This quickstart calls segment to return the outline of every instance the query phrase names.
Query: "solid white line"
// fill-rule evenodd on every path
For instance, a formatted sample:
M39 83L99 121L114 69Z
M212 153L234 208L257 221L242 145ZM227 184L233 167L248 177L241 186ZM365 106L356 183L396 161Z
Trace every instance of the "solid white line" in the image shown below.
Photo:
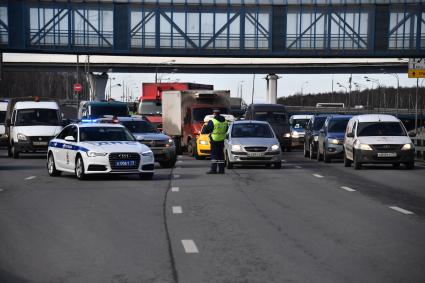
M173 192L179 192L179 187L172 187L171 190Z
M311 174L314 176L318 178L322 178L325 177L319 174Z
M295 168L299 169L303 168L300 166L295 166Z
M174 178L176 179L180 178L180 175L176 174L174 174Z
M181 240L183 246L186 253L199 253L198 249L194 241L192 240Z
M352 192L356 191L356 190L346 186L341 186L340 188L349 192Z
M388 208L390 208L403 214L410 215L415 213L412 212L399 207L395 206L391 206Z
M31 180L36 178L36 176L30 176L26 178L24 179L26 180Z
M182 208L181 206L173 206L172 209L173 214L181 214L183 213Z

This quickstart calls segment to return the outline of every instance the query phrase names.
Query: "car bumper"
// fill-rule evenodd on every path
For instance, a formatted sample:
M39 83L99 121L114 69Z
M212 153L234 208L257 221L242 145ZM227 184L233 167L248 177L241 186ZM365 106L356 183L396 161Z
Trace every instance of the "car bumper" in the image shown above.
M393 157L381 157L377 155L380 153L388 153L383 151L371 150L368 151L356 149L355 152L356 157L358 162L363 163L375 163L379 164L380 163L385 164L385 163L389 164L394 163L403 163L414 162L414 150L401 150L393 151L390 153L394 153L397 155Z
M337 144L329 144L327 145L326 146L326 154L329 156L333 157L342 158L343 156L343 145L341 144L335 145Z
M300 146L304 144L304 135L301 135L297 136L292 136L291 141L291 145L294 146Z
M42 144L38 144L31 141L18 141L14 143L15 149L20 152L46 152L48 148L48 142Z
M153 157L145 156L141 155L139 165L135 168L130 168L132 169L126 168L118 169L112 167L108 156L100 157L83 157L83 159L85 170L85 174L131 174L146 173L150 173L154 172L154 161L155 161Z
M246 153L230 152L229 157L229 161L233 163L240 164L268 164L281 162L282 158L282 157L281 153L267 152L264 154L260 156L255 156L257 157L250 156Z
M205 145L198 143L197 144L197 152L198 156L210 156L211 154L211 145L209 144Z
M173 145L172 147L152 147L150 148L154 154L154 157L156 162L168 161L176 159L176 149Z

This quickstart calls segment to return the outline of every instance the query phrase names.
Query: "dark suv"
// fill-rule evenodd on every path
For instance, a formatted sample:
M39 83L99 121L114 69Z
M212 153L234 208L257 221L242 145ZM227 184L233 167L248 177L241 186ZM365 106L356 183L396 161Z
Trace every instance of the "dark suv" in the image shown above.
M314 159L316 156L317 152L318 138L320 130L323 126L328 116L329 115L323 114L319 115L317 115L312 117L308 123L305 129L304 152L304 157L310 157L310 159Z

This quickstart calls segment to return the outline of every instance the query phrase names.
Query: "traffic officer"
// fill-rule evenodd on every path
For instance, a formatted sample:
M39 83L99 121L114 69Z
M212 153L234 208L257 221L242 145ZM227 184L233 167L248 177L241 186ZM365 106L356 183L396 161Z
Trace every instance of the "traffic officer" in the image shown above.
M217 174L217 166L219 174L224 174L225 167L224 154L224 142L227 130L228 130L228 123L223 116L220 115L220 110L213 110L214 115L213 119L209 121L206 127L205 131L210 134L211 152L211 170L206 173L209 174Z

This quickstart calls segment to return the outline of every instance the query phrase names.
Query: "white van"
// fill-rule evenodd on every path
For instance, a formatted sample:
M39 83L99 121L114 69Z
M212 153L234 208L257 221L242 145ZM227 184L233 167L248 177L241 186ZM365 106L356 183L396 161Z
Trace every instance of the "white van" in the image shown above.
M8 102L0 100L0 146L7 146L8 141L6 133L5 124L6 114Z
M52 139L62 130L61 119L58 103L54 101L17 101L14 105L10 105L10 118L6 120L7 131L9 135L8 155L14 158L18 158L20 152L28 152L47 151L49 141Z
M356 170L361 169L362 164L383 163L392 164L397 169L402 162L408 169L414 169L414 146L404 126L400 120L393 116L389 115L373 114L367 115L360 115L352 117L347 124L344 141L344 163L345 167L350 167L352 162Z

